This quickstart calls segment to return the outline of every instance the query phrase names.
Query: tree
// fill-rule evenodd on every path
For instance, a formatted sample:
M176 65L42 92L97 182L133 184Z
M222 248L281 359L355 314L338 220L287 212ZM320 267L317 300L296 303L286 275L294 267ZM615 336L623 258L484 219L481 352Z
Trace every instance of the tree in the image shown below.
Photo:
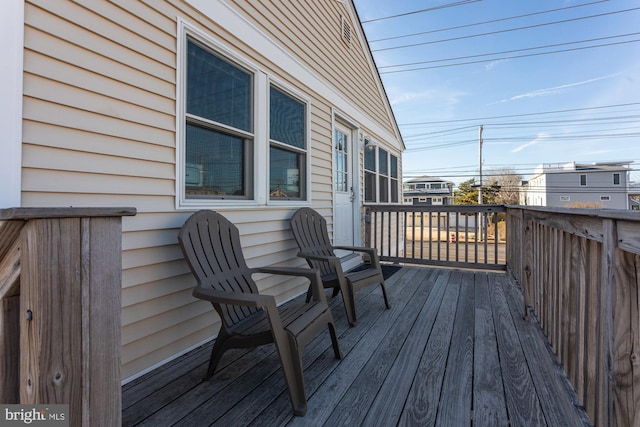
M478 204L478 195L479 189L475 182L475 178L472 178L459 184L458 188L454 193L454 204ZM489 185L482 185L483 195L483 204L497 204L497 197L499 190L496 186L496 181L487 181Z
M493 169L488 175L487 182L496 184L499 188L496 196L495 203L500 204L520 204L519 194L522 180L522 176L516 173L516 171L512 168Z

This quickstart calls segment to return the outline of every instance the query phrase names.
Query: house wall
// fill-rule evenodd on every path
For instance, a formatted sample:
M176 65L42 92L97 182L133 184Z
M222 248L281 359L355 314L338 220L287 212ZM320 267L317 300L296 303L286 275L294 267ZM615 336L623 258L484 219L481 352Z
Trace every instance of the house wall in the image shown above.
M310 123L311 205L327 216L331 228L332 200L331 138L333 110L342 113L400 157L401 142L359 37L353 37L351 47L342 44L338 30L341 15L349 15L350 2L322 2L323 8L313 1L287 2L208 0L209 6L235 19L214 20L188 2L175 0L147 2L116 0L109 2L82 0L71 2L35 0L25 4L22 190L22 206L134 206L139 214L123 219L122 332L122 376L125 381L210 338L218 329L210 306L190 296L194 283L177 243L177 231L191 212L175 209L176 162L177 22L181 18L215 40L237 51L279 80L283 81L311 100ZM235 208L231 205L219 210L239 227L244 251L250 266L271 264L302 265L288 227L288 219L299 204ZM281 303L306 289L304 282L269 276L257 281L262 292L276 295ZM246 27L247 31L234 32L230 20ZM289 67L271 59L275 56L288 58ZM252 40L245 39L247 34L258 35Z
M574 172L550 173L546 174L548 184L547 189L547 202L546 206L563 207L569 204L582 203L599 203L603 208L628 209L627 202L628 198L626 189L627 185L627 175L625 171L576 171ZM620 173L620 185L613 185L613 173ZM580 186L580 175L587 175L587 186ZM610 199L604 201L602 197Z

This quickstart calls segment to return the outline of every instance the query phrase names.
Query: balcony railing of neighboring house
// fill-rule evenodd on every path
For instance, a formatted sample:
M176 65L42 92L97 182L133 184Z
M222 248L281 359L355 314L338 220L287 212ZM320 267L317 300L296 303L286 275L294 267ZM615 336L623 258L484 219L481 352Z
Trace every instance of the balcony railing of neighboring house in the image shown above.
M593 423L598 426L640 426L640 214L631 211L524 207L520 206L479 206L419 207L395 206L367 206L366 237L370 245L377 248L382 260L394 262L460 267L506 268L523 287L524 301L523 315L536 317L550 345ZM491 236L491 223L499 225ZM503 249L506 257L504 261L498 256ZM470 218L476 218L476 223L469 227Z
M371 205L366 207L366 244L378 248L381 260L389 262L486 269L506 269L505 247L506 241L504 215L505 207L500 205L450 205L428 206L396 205Z
M595 425L640 426L640 214L628 211L610 210L533 208L509 207L507 211L509 241L508 266L523 286L526 310L531 307L560 362Z

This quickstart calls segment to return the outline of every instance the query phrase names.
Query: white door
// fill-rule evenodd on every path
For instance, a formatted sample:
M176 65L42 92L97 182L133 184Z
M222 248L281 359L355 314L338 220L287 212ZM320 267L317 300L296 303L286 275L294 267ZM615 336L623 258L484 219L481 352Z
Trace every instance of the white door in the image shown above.
M333 149L334 198L334 213L333 242L335 246L343 245L354 246L354 203L355 197L353 180L358 178L353 174L353 156L352 130L337 124L334 129ZM341 253L340 255L344 256L346 253Z

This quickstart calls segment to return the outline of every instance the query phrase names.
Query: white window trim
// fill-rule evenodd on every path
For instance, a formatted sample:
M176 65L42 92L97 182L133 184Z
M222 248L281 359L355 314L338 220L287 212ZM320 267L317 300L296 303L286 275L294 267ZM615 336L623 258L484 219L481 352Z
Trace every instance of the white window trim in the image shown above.
M175 206L176 210L188 210L212 208L251 208L269 206L309 206L311 198L311 166L310 162L311 152L310 126L311 122L311 103L309 99L276 78L270 76L242 54L224 43L211 37L183 19L178 18L177 73L177 82L176 97L177 101L176 124L176 167ZM196 40L208 48L253 73L253 112L254 116L253 145L253 162L252 181L253 199L187 199L185 192L185 174L186 94L184 89L186 84L186 51L188 37ZM304 199L282 200L269 200L269 89L271 84L300 101L306 104L306 130L305 134L306 152L306 172L305 180L306 190Z
M3 153L0 159L0 179L3 184L3 190L0 194L0 208L21 207L22 140L23 82L24 22L24 14L25 6L23 0L11 0L2 4L3 8L0 20L0 34L5 42L4 49L4 59L0 65L0 122L0 126L3 130Z

